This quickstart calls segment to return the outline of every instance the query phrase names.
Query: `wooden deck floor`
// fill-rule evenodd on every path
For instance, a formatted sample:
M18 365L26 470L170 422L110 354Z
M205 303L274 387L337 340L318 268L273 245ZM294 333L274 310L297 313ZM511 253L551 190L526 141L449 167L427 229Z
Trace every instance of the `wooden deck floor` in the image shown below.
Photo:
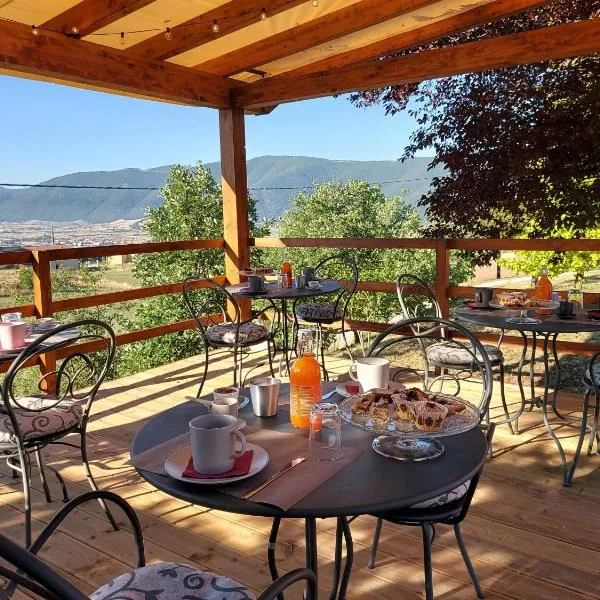
M488 599L545 599L578 600L600 597L600 457L584 457L572 488L562 488L557 451L542 426L540 411L525 414L521 426L526 430L518 436L510 436L505 426L499 427L496 438L496 457L488 463L463 532ZM184 401L187 394L195 392L198 370L194 358L108 383L94 406L89 432L89 447L94 472L100 487L115 491L128 499L137 511L143 524L149 561L173 560L194 564L199 568L227 574L259 592L270 582L265 557L270 521L208 510L170 498L145 483L127 463L129 442L144 421L162 410ZM45 549L42 555L88 593L133 565L134 552L129 531L112 532L95 502L72 515ZM414 600L423 597L421 542L418 530L384 525L376 569L365 568L375 520L362 516L351 525L355 546L355 562L348 597ZM451 531L442 528L434 544L434 582L437 599L456 600L475 598ZM3 532L22 542L22 496L17 481L11 479L4 464L0 469L0 527ZM281 572L303 565L303 523L291 519L282 525L277 552ZM59 447L45 451L46 462L59 470L66 479L72 496L89 489L74 451ZM319 523L320 580L323 597L331 580L335 522L324 520ZM34 533L61 507L59 499L46 505L38 480L34 479ZM225 360L214 365L207 389L229 381L231 363ZM564 426L559 433L571 456L576 432ZM561 406L570 410L580 405L580 397L564 395ZM344 373L348 363L338 360L334 367ZM60 498L56 481L51 481L54 498ZM516 398L516 389L508 388L512 398Z

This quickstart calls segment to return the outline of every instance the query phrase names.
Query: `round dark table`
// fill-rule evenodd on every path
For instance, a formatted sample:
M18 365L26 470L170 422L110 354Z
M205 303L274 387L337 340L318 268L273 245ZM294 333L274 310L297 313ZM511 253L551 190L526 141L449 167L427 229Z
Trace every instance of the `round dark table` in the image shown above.
M287 314L289 300L295 301L300 298L306 298L332 294L342 289L341 284L337 281L329 279L319 280L322 286L318 289L314 289L309 287L299 288L294 286L290 287L281 287L278 283L270 282L265 282L264 292L257 294L251 294L243 293L242 290L248 287L246 283L229 286L225 288L233 295L241 298L253 300L266 300L270 301L279 300L281 303L281 311L283 319L282 327L283 347L282 349L288 373L290 369L290 363L289 352L290 350L288 336L289 336Z
M339 597L344 599L351 566L352 543L346 517L364 514L377 514L401 509L451 490L481 471L486 455L486 441L480 430L476 428L462 434L444 438L445 452L439 459L421 462L400 462L382 457L370 449L374 435L347 425L343 425L343 444L365 450L355 460L287 511L274 506L241 499L222 492L218 488L185 483L166 476L139 470L141 476L158 489L180 499L202 506L235 513L274 518L275 539L280 518L304 518L306 523L307 553L307 566L316 571L316 518L338 517L338 541L343 533L346 541L347 559ZM131 446L131 457L186 432L191 418L207 410L197 402L188 402L163 412L146 423L136 434ZM289 422L289 410L282 405L275 417L261 418L255 416L248 405L240 413L249 425L284 431L296 431ZM276 576L274 565L274 541L268 558L272 574Z
M519 314L520 310L510 309L472 309L466 306L455 308L454 315L457 321L504 330L514 330L519 332L523 340L523 346L518 368L518 381L521 397L521 405L516 414L511 417L515 419L518 433L518 417L523 413L527 401L522 380L523 369L528 351L529 341L527 334L531 334L530 374L530 410L536 404L542 407L544 424L559 450L563 471L563 485L569 486L572 480L579 452L569 468L565 453L561 443L548 420L548 403L549 397L552 411L564 424L573 425L579 428L588 427L581 421L569 419L558 410L557 399L561 381L561 371L557 348L557 339L560 334L573 333L600 332L600 321L591 320L583 313L578 313L575 318L569 319L560 318L554 313L548 315L536 314L541 323L523 324L507 322L507 317ZM538 337L543 338L544 388L541 396L535 395L535 371L536 345ZM551 352L557 375L557 381L550 398L550 354Z

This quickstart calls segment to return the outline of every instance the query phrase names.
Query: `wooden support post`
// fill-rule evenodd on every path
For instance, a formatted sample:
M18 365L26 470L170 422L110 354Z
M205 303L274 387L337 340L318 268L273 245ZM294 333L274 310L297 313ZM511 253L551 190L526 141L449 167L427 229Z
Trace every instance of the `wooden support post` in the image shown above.
M448 289L450 285L450 252L446 240L436 240L436 280L435 291L441 310L442 315L445 319L449 317Z
M225 260L225 275L230 284L240 283L239 270L248 267L250 262L248 200L245 139L244 109L221 109L219 113L221 158ZM249 318L251 313L251 303L247 300L239 300L242 321Z
M32 251L33 260L32 264L33 272L33 300L35 316L38 318L53 316L52 294L51 281L51 266L48 252L44 251ZM56 370L56 356L52 353L40 355L40 371L43 376L52 373ZM54 393L56 390L56 378L53 376L49 376L42 382L42 390L49 393Z

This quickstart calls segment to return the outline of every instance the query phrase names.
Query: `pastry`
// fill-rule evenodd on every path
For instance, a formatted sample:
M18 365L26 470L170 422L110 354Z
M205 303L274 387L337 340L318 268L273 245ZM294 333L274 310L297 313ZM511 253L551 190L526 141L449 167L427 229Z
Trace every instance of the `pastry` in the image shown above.
M465 405L461 402L457 400L447 397L433 396L430 400L447 408L447 417L461 412L465 410Z
M369 395L368 395L353 403L351 411L355 414L363 414L368 413L371 405L374 399Z
M420 389L416 388L410 388L405 391L408 401L425 401L429 399L429 394Z
M398 393L393 395L392 396L392 401L395 413L398 418L402 420L409 421L414 420L414 416L411 407L412 402L408 399L406 393Z
M422 431L429 432L438 431L442 429L444 420L448 413L447 407L432 401L419 401L410 403L415 419L415 424L418 429Z
M373 401L370 407L370 413L372 417L380 420L386 422L389 420L389 404L386 398L380 398L374 401Z

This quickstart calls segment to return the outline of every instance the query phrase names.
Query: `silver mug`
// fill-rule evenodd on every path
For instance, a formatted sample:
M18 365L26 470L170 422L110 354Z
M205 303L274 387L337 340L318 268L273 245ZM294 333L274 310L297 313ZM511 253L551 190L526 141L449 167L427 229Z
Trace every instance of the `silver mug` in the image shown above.
M479 305L483 307L488 307L489 303L492 299L493 295L493 289L488 287L476 287L475 290L475 302Z

